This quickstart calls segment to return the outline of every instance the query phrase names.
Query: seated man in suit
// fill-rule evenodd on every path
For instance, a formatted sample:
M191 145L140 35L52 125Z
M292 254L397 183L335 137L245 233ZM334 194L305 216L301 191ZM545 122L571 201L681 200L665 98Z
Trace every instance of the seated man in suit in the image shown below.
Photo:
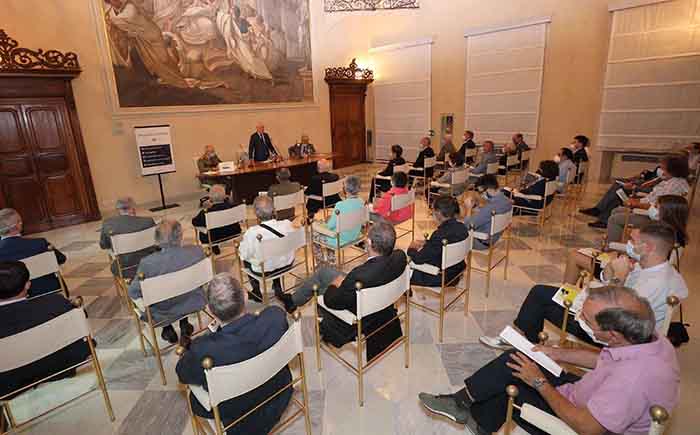
M204 203L204 207L198 213L191 221L194 227L204 228L204 231L198 231L200 242L205 243L210 242L206 232L206 213L227 210L235 207L240 204L234 204L226 194L226 190L224 185L215 185L210 189L209 196L209 200ZM210 230L212 244L238 236L241 232L240 224L238 222ZM215 255L220 255L220 249L218 245L211 248Z
M500 191L497 177L491 173L483 176L477 183L476 189L481 193L484 203L480 207L478 203L471 195L464 201L465 209L465 216L464 223L468 228L473 227L474 231L480 233L488 235L491 229L491 216L492 212L499 214L508 213L512 208L512 202ZM473 249L480 250L485 250L489 248L488 241L473 238ZM492 242L495 244L501 237L501 232L493 236Z
M222 161L218 156L213 145L206 145L204 152L197 162L197 165L200 173L217 170L219 165Z
M420 177L424 176L424 170L418 170L419 168L423 168L425 159L435 157L435 153L431 146L431 141L430 137L425 136L420 141L420 150L415 162L413 163L412 167L413 169L409 170L409 177ZM425 175L428 179L432 179L434 170L435 169L431 167L425 171ZM412 178L410 184L412 187Z
M468 164L473 164L474 160L472 157L466 158L466 150L476 149L476 145L473 140L474 136L474 132L470 130L465 130L463 137L463 143L459 150L460 154L465 157L465 162Z
M66 260L66 256L57 249L51 246L49 242L43 238L28 238L21 235L23 227L22 218L16 210L9 208L0 210L0 261L6 261L21 260L52 250L55 254L58 264L64 264ZM29 297L34 297L59 290L61 287L58 277L53 274L50 274L32 279L32 286L29 291Z
M153 218L136 216L135 203L131 197L124 197L117 200L116 205L118 215L108 218L104 220L100 235L100 248L105 249L112 249L111 235L119 235L133 233L145 230L156 225ZM121 265L123 277L129 279L134 278L136 271L136 267L139 263L141 259L150 254L157 251L157 247L153 246L136 252L120 255L119 262ZM117 262L112 262L111 269L113 275L118 276L119 274Z
M275 158L279 155L273 145L269 135L265 131L264 124L258 123L256 126L256 132L251 135L249 143L248 155L250 159L256 162L262 162L272 158Z
M204 259L205 255L201 247L192 245L182 247L182 227L178 221L165 219L158 224L155 234L156 241L161 250L143 258L138 265L137 278L142 272L145 278L150 278L178 271L193 265ZM193 334L194 328L184 316L201 310L206 305L201 287L181 295L155 304L150 307L154 324L168 324L162 329L161 337L171 343L175 343L179 340L176 331L170 323L175 320L179 319L181 333L186 336ZM129 297L134 300L142 298L140 279L131 280L128 292Z
M261 265L262 261L259 243L263 240L278 238L282 238L296 229L289 220L275 219L273 201L269 196L257 196L253 203L255 214L258 220L259 224L249 228L244 234L238 250L238 254L246 269L258 276L262 275ZM293 251L284 256L265 259L264 266L266 275L279 273L293 264L295 256ZM254 297L262 302L262 294L260 290L260 283L254 279L250 280ZM280 279L275 279L273 283L273 290L278 298L285 302L282 291L282 284Z
M14 335L43 324L73 309L73 305L60 294L52 294L39 298L27 299L28 292L32 285L29 279L29 272L24 264L18 261L0 262L0 338L4 338ZM88 344L82 341L78 341L67 346L55 353L46 356L30 364L8 371L0 373L0 397L32 384L48 376L86 360L90 354ZM75 375L75 368L51 379L56 380ZM11 352L11 349L5 349L4 352Z
M491 140L487 140L483 142L483 147L480 159L478 165L474 167L470 170L470 174L479 175L486 174L489 164L498 163L499 159L498 155L494 152L494 144ZM475 182L479 177L470 177L470 182Z
M288 149L289 157L292 158L304 158L311 155L317 153L313 144L309 143L309 136L306 134L302 134L301 137L300 142L295 144Z
M279 341L288 328L286 316L283 310L273 304L264 309L257 315L246 313L247 293L232 275L225 272L216 275L207 287L206 296L209 309L219 323L216 332L198 337L192 341L177 363L176 372L181 383L200 386L208 390L207 382L201 360L206 357L212 358L215 367L239 363L253 358L267 350ZM228 400L218 405L223 425L227 426L260 404L292 381L291 373L288 366L284 366L277 374L257 388L240 396ZM230 435L267 434L278 423L292 396L292 389L288 388L234 426L225 432ZM189 398L193 414L210 419L214 418L212 411L207 411L192 393Z
M519 157L521 156L523 151L531 150L528 144L524 141L524 136L520 133L515 133L512 137L512 141L513 145L514 145Z
M338 181L340 179L338 175L330 172L331 166L331 162L325 159L317 161L317 174L313 176L309 184L304 193L307 197L311 195L321 197L323 196L323 184L326 183ZM308 199L306 205L309 219L312 219L315 214L323 208L323 202L315 199ZM335 194L326 198L326 207L332 206L341 200L339 194Z
M441 268L442 260L442 240L447 240L448 244L459 242L468 238L469 232L467 227L461 222L457 220L460 210L459 204L455 198L447 196L441 196L434 201L432 213L437 228L427 241L413 241L406 252L414 264L428 264ZM415 270L411 279L411 283L418 286L437 287L441 286L441 277L428 274L419 270ZM462 261L446 269L446 282L450 282L466 269L466 263Z
M405 271L407 260L404 252L395 248L396 234L394 227L383 219L371 225L368 235L368 261L356 267L346 275L342 271L330 266L322 266L298 288L290 298L292 303L289 307L291 312L308 302L313 294L313 286L317 284L319 294L324 296L325 305L334 310L347 310L357 314L356 299L356 283L360 282L363 288L370 288L382 286L398 278ZM355 339L356 328L343 322L328 312L323 312L323 320L320 326L322 338L338 348ZM398 319L390 325L368 339L367 346L367 359L370 360L401 336L401 326ZM394 305L362 319L363 333L368 335L397 314Z
M449 154L445 163L445 171L441 177L437 179L437 183L452 186L450 187L430 186L430 190L433 194L439 194L445 196L451 195L456 197L462 195L466 189L468 183L453 184L453 177L456 172L466 170L464 166L464 156L457 152Z
M505 143L502 150L503 154L499 158L499 165L505 168L499 168L499 175L505 175L507 172L505 167L507 164L507 158L519 154L517 147L514 143ZM507 167L507 170L511 170L519 167L519 161L517 164L513 165Z
M384 177L391 177L394 173L395 166L400 166L406 163L405 159L402 157L403 149L400 145L396 144L391 147L391 158L384 170L380 171L377 175ZM390 181L381 179L372 178L370 189L369 202L373 202L375 196L379 196L376 190L383 192L387 192L390 188Z
M512 198L516 206L538 209L542 208L545 204L542 199L527 198L519 195L535 195L543 197L546 192L546 183L556 180L559 175L559 167L557 163L552 160L545 160L540 162L539 168L537 172L537 176L533 179L521 190L517 189L507 190L509 188L503 188L503 192L507 197ZM531 215L537 212L520 209L517 212L522 215ZM545 198L546 204L550 204L554 197L554 193Z
M278 184L271 185L268 190L268 196L273 198L276 196L282 196L292 194L297 192L302 189L300 183L291 181L291 171L287 168L280 168L276 173ZM281 220L295 220L295 208L288 208L290 209L276 210L277 218Z
M555 361L592 369L581 378L564 371L558 378L544 370L522 353L511 351L502 354L465 379L465 387L453 394L443 395L419 393L419 400L426 409L470 428L467 432L478 434L498 432L505 420L508 400L505 387L512 385L518 387L517 405L526 403L560 419L577 434L648 434L651 423L650 406L659 404L670 413L679 401L680 371L675 349L665 337L657 335L654 330L655 318L648 301L632 290L621 286L607 286L590 290L577 321L590 337L605 344L602 350L535 345L532 351L544 353ZM518 411L513 416L518 425L528 433L540 435L546 433L522 420Z

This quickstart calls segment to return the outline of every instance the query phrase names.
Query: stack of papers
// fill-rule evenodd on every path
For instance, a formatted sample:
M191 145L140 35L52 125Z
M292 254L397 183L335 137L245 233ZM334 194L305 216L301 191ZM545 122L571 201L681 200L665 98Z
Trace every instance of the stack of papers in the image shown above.
M500 334L501 338L506 341L518 350L526 355L535 362L555 376L559 377L562 371L562 367L544 353L540 352L535 352L531 349L535 346L526 339L526 338L509 326L506 326Z

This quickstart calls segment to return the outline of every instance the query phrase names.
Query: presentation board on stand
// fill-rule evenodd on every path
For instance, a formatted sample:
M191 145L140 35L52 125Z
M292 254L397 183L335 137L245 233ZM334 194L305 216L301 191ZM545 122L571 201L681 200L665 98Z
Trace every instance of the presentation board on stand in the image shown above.
M148 176L157 175L158 177L161 199L161 206L149 209L152 211L159 211L179 206L176 204L166 204L161 175L176 172L171 136L171 130L170 125L154 125L150 126L135 126L134 131L138 153L139 163L142 176Z

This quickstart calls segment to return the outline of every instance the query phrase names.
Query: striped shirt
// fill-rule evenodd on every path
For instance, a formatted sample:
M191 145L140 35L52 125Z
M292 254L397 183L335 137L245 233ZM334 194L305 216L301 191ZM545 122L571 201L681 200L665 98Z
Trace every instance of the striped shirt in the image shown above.
M641 199L641 202L647 204L656 204L659 196L668 195L672 195L683 196L687 195L690 189L689 185L686 179L677 177L675 177L663 181L656 185L650 193L645 197Z

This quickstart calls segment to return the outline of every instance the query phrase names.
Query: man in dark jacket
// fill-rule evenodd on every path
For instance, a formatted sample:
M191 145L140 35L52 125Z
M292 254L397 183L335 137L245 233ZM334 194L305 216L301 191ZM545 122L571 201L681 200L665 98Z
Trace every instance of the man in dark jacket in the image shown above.
M278 342L288 328L285 312L277 306L269 306L257 315L246 313L247 293L241 286L239 282L228 273L219 273L209 284L206 292L209 309L218 321L218 331L199 337L193 341L176 366L176 372L180 381L185 384L201 386L208 391L206 378L201 360L206 357L212 358L215 367L234 364L251 359L265 351ZM286 365L274 376L260 386L240 396L228 400L218 405L224 427L230 424L270 397L292 381L290 369ZM230 435L267 434L278 423L292 396L292 389L288 388L237 424L225 432ZM193 394L189 396L194 414L207 418L213 418L212 412L206 410Z
M340 179L338 175L330 172L331 166L330 162L324 159L317 162L317 174L313 176L308 186L304 192L305 196L312 196L310 195L321 197L323 196L323 184L337 181ZM323 202L315 199L308 199L306 204L308 217L312 218L315 214L317 212L323 208ZM337 194L327 197L325 203L328 208L341 200L341 197Z
M420 151L415 161L412 166L413 169L409 169L409 176L410 186L414 185L412 177L422 177L424 176L429 179L432 179L434 171L433 167L422 169L425 165L425 159L435 157L434 151L431 147L431 139L428 137L423 137L420 142Z
M449 196L440 196L433 203L433 218L438 226L429 239L423 242L415 241L409 246L407 253L413 263L418 264L427 264L441 268L442 258L443 240L447 240L448 244L459 242L468 238L468 228L461 222L457 220L460 208L456 199ZM420 286L441 287L441 276L429 274L415 269L411 279L412 284ZM466 263L462 261L446 269L446 282L451 281L466 269Z
M389 179L382 179L372 178L371 187L369 198L369 202L373 202L374 198L377 194L376 190L380 190L382 192L390 191L391 185L390 177L394 174L394 168L397 166L406 165L406 160L402 157L403 149L400 145L396 144L391 147L391 158L384 170L380 171L377 175L381 177L389 177Z
M43 324L74 309L73 305L60 294L52 294L38 298L26 299L32 284L29 280L29 272L24 264L18 261L0 262L0 338L9 337ZM89 346L82 340L71 344L30 364L0 373L0 397L15 391L86 360L90 354ZM50 380L56 380L75 375L75 369L69 371ZM9 348L4 352L12 352Z
M257 162L265 161L273 157L277 157L278 153L273 145L269 135L264 130L264 126L261 122L256 125L256 132L252 134L250 138L248 154L250 159Z
M474 164L474 157L466 157L467 150L476 149L476 145L473 140L474 136L474 132L470 130L465 130L463 138L464 142L458 152L464 157L467 164Z
M238 206L231 202L226 194L226 190L224 185L215 185L210 189L209 196L209 201L204 204L205 208L201 209L197 215L192 219L192 225L197 228L203 228L205 231L198 231L199 239L202 243L210 243L215 244L212 249L215 255L220 255L220 248L216 243L230 239L241 234L241 228L239 223L235 222L221 227L215 228L210 231L211 239L210 241L206 231L206 213L227 210Z
M13 209L7 208L0 210L0 261L5 261L22 260L52 250L55 254L58 264L63 264L66 260L66 256L57 249L53 248L45 238L26 238L21 235L23 225L21 216ZM29 297L33 297L56 291L62 287L58 277L53 274L43 276L32 279L32 285L29 291Z

